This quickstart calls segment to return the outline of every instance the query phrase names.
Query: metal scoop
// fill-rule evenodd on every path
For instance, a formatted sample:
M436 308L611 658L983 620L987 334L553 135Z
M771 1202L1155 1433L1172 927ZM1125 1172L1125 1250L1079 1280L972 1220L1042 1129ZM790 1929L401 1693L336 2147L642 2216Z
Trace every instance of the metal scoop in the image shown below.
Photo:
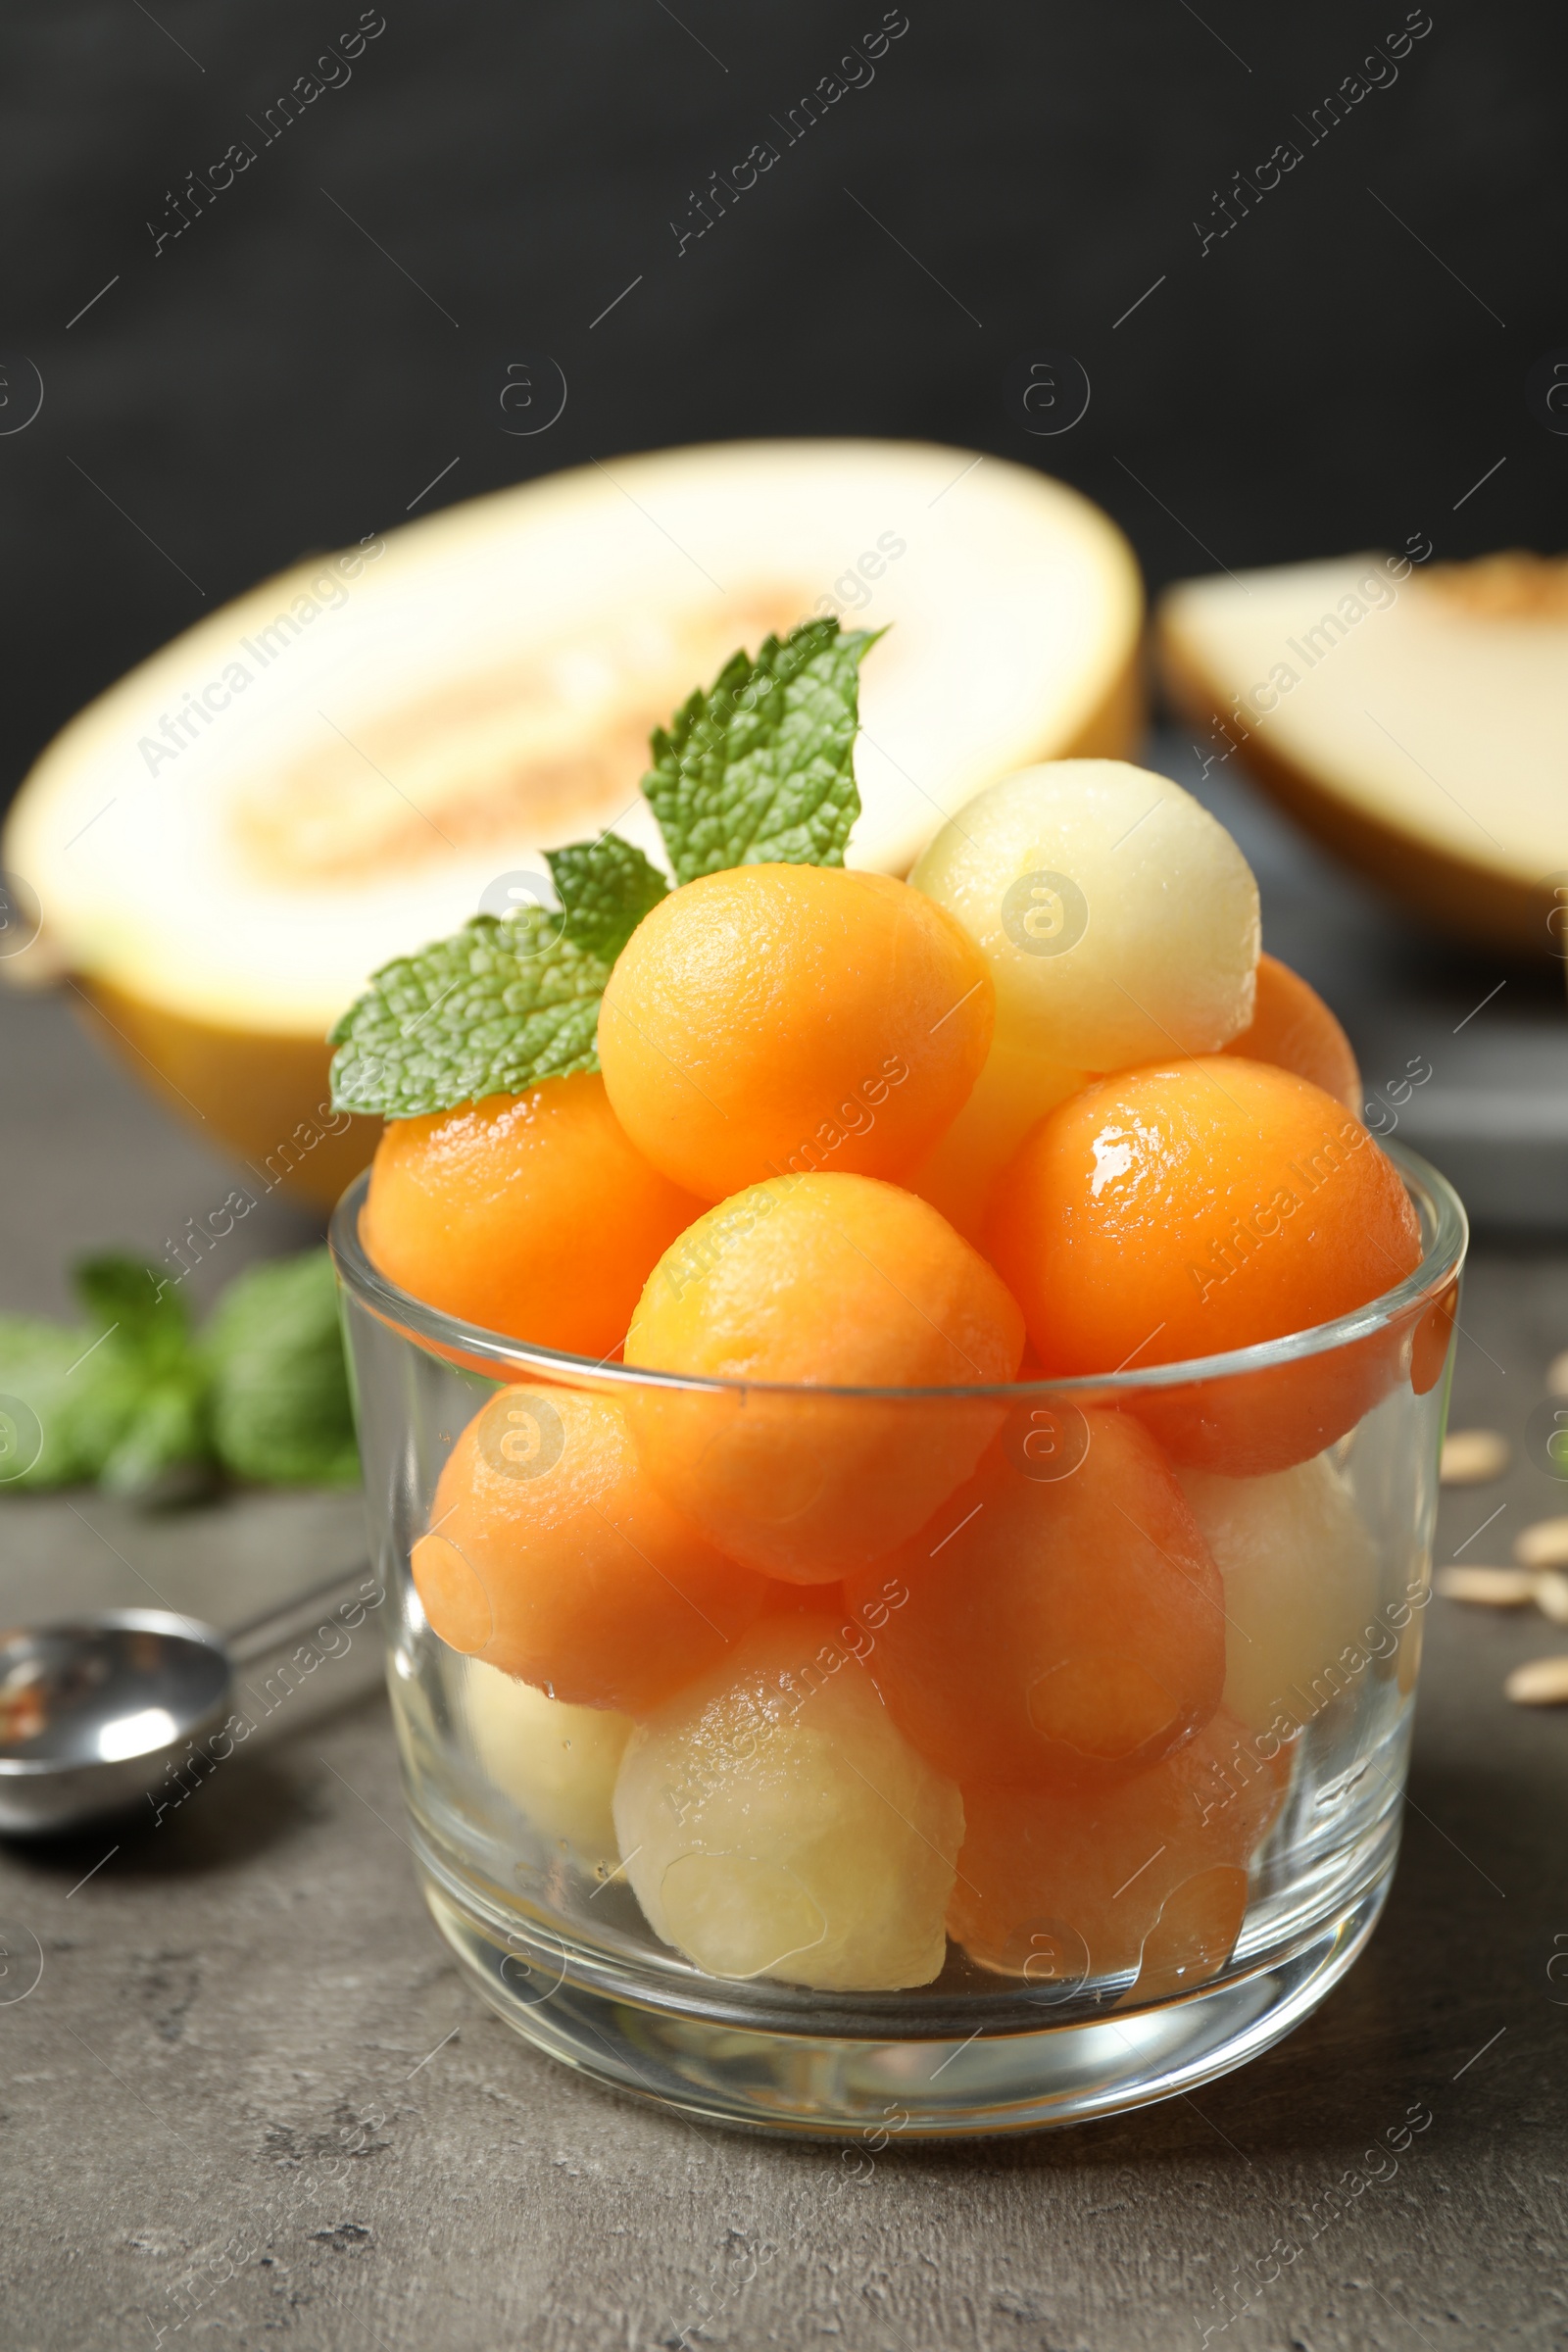
M0 1835L58 1834L137 1804L166 1782L170 1764L218 1731L229 1713L233 1671L295 1638L335 1602L362 1595L365 1565L225 1635L200 1621L168 1611L131 1608L95 1612L44 1627L0 1630Z

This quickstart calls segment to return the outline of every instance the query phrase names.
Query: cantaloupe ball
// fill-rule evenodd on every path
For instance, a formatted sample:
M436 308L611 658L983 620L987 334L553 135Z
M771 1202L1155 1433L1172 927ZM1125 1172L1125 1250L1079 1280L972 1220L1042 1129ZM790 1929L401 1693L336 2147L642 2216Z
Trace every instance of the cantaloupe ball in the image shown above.
M461 1711L477 1760L489 1780L548 1845L564 1844L589 1864L616 1858L611 1799L624 1747L634 1726L630 1718L612 1710L567 1705L473 1657L463 1665Z
M1090 1081L1089 1072L1066 1070L1006 1040L996 1038L969 1099L932 1152L905 1181L905 1186L932 1203L964 1238L983 1250L986 1220L996 1181L1035 1122Z
M1036 1126L997 1184L988 1230L991 1257L1024 1309L1033 1348L1047 1376L1106 1373L1217 1355L1324 1325L1375 1300L1412 1274L1421 1259L1421 1227L1396 1170L1360 1124L1321 1089L1277 1067L1217 1055L1116 1073L1081 1091ZM1285 1467L1322 1450L1374 1405L1398 1375L1403 1334L1392 1331L1336 1351L1179 1395L1150 1393L1137 1407L1179 1459L1237 1474Z
M1413 1392L1418 1396L1428 1394L1443 1376L1453 1341L1459 1285L1456 1277L1416 1318L1412 1334L1410 1375Z
M620 1404L609 1396L521 1384L499 1391L461 1435L438 1481L427 1531L412 1548L412 1574L427 1618L441 1641L570 1705L645 1713L710 1668L760 1612L767 1591L763 1580L718 1554L672 1506L642 1466Z
M1132 1779L1071 1794L964 1785L965 1831L949 1916L950 1931L980 1965L1065 1997L1091 1979L1133 1978L1130 1997L1143 2002L1186 1991L1217 1975L1231 1954L1247 1909L1250 1861L1280 1808L1291 1774L1292 1749L1282 1746L1267 1763L1259 1759L1239 1723L1222 1713L1171 1757Z
M1223 1705L1249 1729L1263 1732L1283 1710L1297 1721L1315 1704L1311 1688L1334 1669L1333 1689L1344 1681L1343 1651L1354 1646L1374 1611L1378 1563L1372 1539L1358 1512L1348 1482L1326 1453L1279 1473L1240 1479L1195 1469L1179 1471L1180 1485L1223 1576L1227 1624L1227 1658Z
M953 1778L1043 1788L1129 1775L1173 1750L1206 1721L1219 1703L1225 1669L1225 1628L1219 1574L1159 1448L1141 1424L1118 1412L1091 1408L1082 1414L1084 1451L1066 1476L1001 1438L933 1522L873 1570L845 1578L845 1601L856 1613L890 1572L907 1586L908 1600L889 1615L868 1666L906 1738Z
M945 1916L964 1821L957 1789L905 1744L865 1674L839 1642L836 1617L782 1614L756 1626L725 1664L636 1731L628 1743L613 1795L614 1822L627 1876L654 1933L712 1976L763 1979L839 1990L888 1990L930 1983L945 1963Z
M1122 761L1084 760L1042 764L1002 779L971 800L940 830L917 861L909 880L954 914L981 948L997 986L997 1033L1066 1068L1109 1071L1163 1056L1213 1053L1251 1018L1259 935L1258 895L1248 861L1224 828L1174 782Z
M600 1358L618 1347L644 1281L662 1252L703 1206L649 1164L630 1143L612 1110L601 1076L581 1073L548 1081L520 1096L495 1096L430 1115L388 1121L377 1150L361 1222L361 1240L377 1269L414 1296L466 1321L540 1347Z
M1340 1022L1310 985L1278 959L1264 952L1257 962L1255 1006L1250 1024L1221 1049L1227 1054L1277 1065L1304 1078L1345 1103L1352 1115L1359 1116L1364 1105L1360 1077L1354 1054Z
M993 1023L993 992L987 965L959 925L921 894L880 874L802 865L763 863L703 877L670 894L639 925L614 965L599 1018L599 1050L611 1102L634 1143L673 1182L710 1201L791 1169L898 1178L922 1157L963 1103L985 1059Z
M758 1184L709 1212L684 1234L652 1273L626 1338L627 1365L755 1386L713 1392L648 1385L630 1393L627 1403L649 1473L715 1545L764 1573L799 1583L823 1583L880 1555L921 1524L971 1469L1004 1414L987 1402L810 1396L810 1389L888 1390L981 1386L1010 1381L1022 1349L1022 1317L993 1269L926 1201L896 1186L854 1175L814 1175Z

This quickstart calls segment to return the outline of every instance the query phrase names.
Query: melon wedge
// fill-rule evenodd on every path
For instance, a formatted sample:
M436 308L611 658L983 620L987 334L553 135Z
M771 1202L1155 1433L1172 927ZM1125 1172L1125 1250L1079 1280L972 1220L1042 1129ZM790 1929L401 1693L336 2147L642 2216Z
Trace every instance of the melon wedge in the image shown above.
M1548 923L1562 911L1552 881L1568 869L1568 562L1513 553L1463 564L1412 568L1407 559L1372 555L1176 584L1161 598L1156 624L1157 661L1170 697L1198 730L1199 749L1216 758L1236 755L1309 831L1444 928L1503 949L1537 955L1563 952Z
M654 853L658 838L638 793L650 730L734 651L815 612L839 612L847 626L896 624L864 669L857 771L863 802L850 862L900 873L947 813L1008 769L1050 757L1128 755L1140 731L1141 581L1130 549L1104 514L1064 485L1002 461L925 445L806 441L724 445L609 461L485 497L282 575L201 622L92 704L44 753L23 789L4 837L4 861L42 905L39 938L0 971L22 983L71 974L169 1099L255 1160L314 1122L326 1093L325 1030L388 957L461 926L498 876L540 869L541 850L613 825ZM328 1199L374 1146L370 1121L302 1155L288 1181Z

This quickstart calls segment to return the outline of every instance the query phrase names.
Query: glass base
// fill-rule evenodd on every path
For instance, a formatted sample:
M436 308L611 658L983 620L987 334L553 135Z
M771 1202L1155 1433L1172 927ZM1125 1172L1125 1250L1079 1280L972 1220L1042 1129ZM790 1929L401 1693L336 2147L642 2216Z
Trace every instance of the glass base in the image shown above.
M1373 1931L1387 1895L1395 1859L1391 1838L1381 1867L1349 1906L1281 1956L1200 1991L1151 2007L1104 2013L1091 2021L940 2037L868 2038L768 2030L651 2002L583 1983L560 1947L530 1941L527 1958L499 1946L494 1932L448 1875L421 1857L422 1888L438 1926L477 1991L524 2039L601 2082L712 2123L885 2146L889 2137L945 2138L1027 2131L1110 2114L1176 2095L1244 2065L1286 2035L1317 2006L1353 1962Z

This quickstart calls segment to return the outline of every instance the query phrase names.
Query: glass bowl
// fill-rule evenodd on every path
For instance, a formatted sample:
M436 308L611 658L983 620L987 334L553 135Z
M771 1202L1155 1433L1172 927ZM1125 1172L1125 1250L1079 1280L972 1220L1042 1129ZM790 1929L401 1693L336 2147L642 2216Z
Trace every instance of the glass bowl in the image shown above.
M530 2042L606 2082L717 2121L850 2138L991 2133L1075 2120L1172 2095L1243 2063L1292 2030L1353 1962L1386 1899L1397 1848L1466 1219L1443 1177L1390 1146L1423 1227L1422 1264L1386 1297L1333 1323L1222 1356L1086 1379L943 1391L837 1391L686 1379L532 1348L446 1316L382 1278L359 1244L363 1176L340 1201L331 1232L348 1334L372 1540L388 1594L389 1680L418 1871L433 1917L479 1993Z

